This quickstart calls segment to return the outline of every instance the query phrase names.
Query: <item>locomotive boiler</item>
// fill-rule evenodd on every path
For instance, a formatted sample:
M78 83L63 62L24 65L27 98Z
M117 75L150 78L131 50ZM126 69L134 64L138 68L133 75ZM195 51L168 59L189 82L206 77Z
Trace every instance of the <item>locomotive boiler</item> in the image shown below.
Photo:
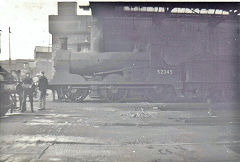
M124 99L131 93L141 93L147 99L155 102L172 101L181 96L187 98L201 100L205 100L209 98L215 101L235 101L238 94L239 73L238 69L239 65L239 4L218 5L210 4L203 4L155 3L105 3L91 2L90 6L92 10L91 39L91 48L89 52L79 52L62 49L56 50L55 55L55 69L63 69L57 71L64 73L64 80L68 79L70 81L60 84L53 84L59 93L65 94L71 98L83 100L88 95L90 91L97 91L99 95L106 100L111 101L119 101ZM205 13L201 13L199 8L205 9Z

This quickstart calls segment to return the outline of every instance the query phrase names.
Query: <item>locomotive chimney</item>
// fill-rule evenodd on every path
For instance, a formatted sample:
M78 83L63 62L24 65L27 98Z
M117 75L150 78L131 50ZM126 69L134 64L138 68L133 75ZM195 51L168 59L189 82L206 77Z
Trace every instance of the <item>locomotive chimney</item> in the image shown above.
M77 2L58 2L58 15L63 16L73 16L77 15Z

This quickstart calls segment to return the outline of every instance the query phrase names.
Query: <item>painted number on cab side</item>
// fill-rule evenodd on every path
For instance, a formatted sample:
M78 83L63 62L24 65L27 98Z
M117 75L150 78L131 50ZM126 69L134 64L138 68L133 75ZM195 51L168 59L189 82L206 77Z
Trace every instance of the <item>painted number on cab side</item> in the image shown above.
M157 72L159 75L172 75L173 74L173 70L169 69L158 69Z

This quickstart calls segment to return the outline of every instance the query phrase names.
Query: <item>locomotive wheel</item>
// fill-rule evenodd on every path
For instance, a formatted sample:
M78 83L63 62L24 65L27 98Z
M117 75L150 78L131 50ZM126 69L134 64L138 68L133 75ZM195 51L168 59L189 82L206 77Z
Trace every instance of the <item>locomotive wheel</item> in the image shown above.
M147 96L146 97L149 101L154 102L164 102L175 101L176 97L176 93L173 87L172 86L168 86L164 85L165 86L157 86L153 88L145 90L147 91L146 94Z
M89 89L72 88L71 88L70 88L68 92L68 96L67 94L68 97L71 101L80 102L84 100L89 94Z
M115 87L111 87L106 89L101 89L100 92L101 90L100 94L101 94L100 96L104 98L106 101L111 102L119 102L125 99L128 93L129 92L125 89L120 89Z
M65 86L60 86L60 88L59 86L57 90L58 100L62 101L66 101L67 99L67 94L68 88Z
M146 96L145 96L147 100L151 101L152 102L157 102L162 101L163 97L164 87L162 86L156 86L158 87L151 88L146 90Z
M110 87L99 89L99 96L105 100L109 102L118 102L123 100L127 97L128 91L127 89L124 89L112 86L113 87ZM109 83L120 82L124 81L124 80L123 76L116 74L109 74L111 75L107 75L103 80L106 84Z
M208 93L206 89L207 88L201 87L196 87L198 88L186 89L188 88L183 89L183 96L184 94L185 101L192 102L206 102L208 98Z

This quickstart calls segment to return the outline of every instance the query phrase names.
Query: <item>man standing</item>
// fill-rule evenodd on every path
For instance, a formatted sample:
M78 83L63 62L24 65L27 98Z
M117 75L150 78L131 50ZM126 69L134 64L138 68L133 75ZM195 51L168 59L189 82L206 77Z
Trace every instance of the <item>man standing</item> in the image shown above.
M39 105L40 106L39 110L45 110L46 100L46 92L48 84L48 79L44 76L44 72L42 70L41 75L39 79L38 84L38 85L40 93L40 97L39 102L40 102Z
M22 97L21 112L25 112L26 110L26 100L27 96L29 97L29 101L31 105L31 111L34 112L33 109L33 95L34 87L32 78L30 77L30 73L26 73L26 75L22 82Z

